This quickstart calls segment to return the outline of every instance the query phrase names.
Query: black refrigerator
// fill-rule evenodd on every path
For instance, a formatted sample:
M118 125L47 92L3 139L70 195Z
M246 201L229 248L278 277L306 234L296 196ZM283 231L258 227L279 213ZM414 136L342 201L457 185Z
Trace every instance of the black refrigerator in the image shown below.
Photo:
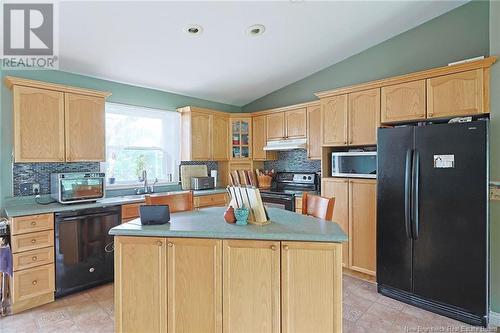
M377 281L379 293L415 306L474 325L486 326L488 319L488 265L488 120L481 120L465 123L437 124L378 129L377 202Z

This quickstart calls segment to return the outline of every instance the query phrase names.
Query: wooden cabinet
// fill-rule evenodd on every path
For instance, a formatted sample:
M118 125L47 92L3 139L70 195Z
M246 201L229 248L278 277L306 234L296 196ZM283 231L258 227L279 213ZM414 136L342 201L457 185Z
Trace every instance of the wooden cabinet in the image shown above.
M381 122L386 123L401 122L421 119L425 119L426 115L426 85L425 80L417 80L419 81L408 82L390 86L381 87Z
M267 143L267 133L266 135L267 127L267 123L266 114L261 116L257 116L252 118L252 126L253 134L252 138L253 150L253 160L261 161L272 160L277 158L276 152L266 151L263 149Z
M167 332L167 294L166 265L167 247L165 238L145 237L115 237L114 241L115 245L115 277L114 281L115 295L115 332Z
M191 114L191 156L188 160L202 160L207 161L212 159L211 138L212 129L211 128L211 122L212 116L209 114L193 112Z
M194 207L197 208L206 207L221 206L225 206L228 202L228 198L227 193L216 193L218 194L214 194L195 196L194 199Z
M279 112L277 113L273 113L266 116L267 126L267 141L276 140L281 140L285 139L285 116L284 112Z
M15 235L53 229L54 221L54 216L51 212L50 214L43 214L26 216L14 217L11 220L11 235Z
M348 179L338 178L327 178L322 180L322 196L335 198L333 216L332 220L337 223L348 236L349 239L349 183ZM342 262L343 266L348 267L349 265L349 242L344 242L342 245Z
M213 125L211 145L212 145L212 159L219 161L228 160L229 146L228 140L229 134L229 121L227 117L223 116L213 115L213 119L212 121Z
M347 109L348 111L347 95L339 95L337 96L329 97L321 100L321 126L322 144L326 146L338 146L347 145L348 141L348 121L347 123L348 116Z
M488 101L484 101L484 88L485 86L483 74L483 68L442 76L432 78L427 80L427 114L428 118L444 118L456 116L472 115L486 113L484 104L488 105Z
M232 240L224 240L224 258L223 262L224 272L224 283L223 318L224 332L280 332L280 242L274 241Z
M14 152L14 162L63 162L65 158L64 127L64 95L62 92L15 85L13 89Z
M295 212L299 214L302 214L302 197L296 197L295 200Z
M285 114L285 132L286 130L285 137L287 139L301 139L307 137L307 108L301 108L293 110L287 111L283 114Z
M169 238L167 242L168 264L167 292L168 298L167 307L168 311L168 332L220 332L222 328L222 241L211 239L177 238Z
M321 155L322 151L321 147L321 107L319 103L307 107L307 155L309 159L321 159Z
M349 184L349 250L350 268L366 274L375 275L376 269L376 180L358 179L350 179Z
M122 205L121 208L121 223L129 222L130 221L139 217L139 210L141 205L145 203L142 200L141 202Z
M105 102L104 98L73 93L65 93L65 128L66 162L91 161L105 161Z
M12 301L14 306L18 303L26 303L35 299L40 296L44 296L48 294L52 294L52 301L53 299L53 293L55 290L55 276L54 263L50 264L28 269L17 271L14 274L12 285ZM35 305L41 305L42 303Z
M282 265L281 269L282 281L282 332L342 332L342 295L341 244L300 242L282 242Z
M252 140L251 133L252 133L251 118L230 118L230 127L231 131L230 135L231 145L231 151L230 158L233 160L247 160L252 157L251 144Z
M376 144L376 135L380 120L380 88L353 93L348 94L349 103L348 108L349 112L348 113L348 144L356 146L365 145L372 145Z

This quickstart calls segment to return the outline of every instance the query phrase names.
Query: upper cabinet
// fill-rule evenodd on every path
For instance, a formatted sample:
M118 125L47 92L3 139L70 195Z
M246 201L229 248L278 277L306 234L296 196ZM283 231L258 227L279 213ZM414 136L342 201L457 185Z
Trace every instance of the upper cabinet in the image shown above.
M416 81L387 86L381 88L381 122L385 123L411 121L417 119L425 119L426 115L426 83L424 79Z
M453 116L459 116L480 114L485 113L483 94L484 86L483 69L478 69L444 76L436 77L427 80L427 114L428 118L445 118Z
M282 112L277 112L267 115L267 141L290 139L304 139L307 135L307 112L305 107Z
M347 113L348 107L347 100L347 95L340 95L336 96L330 97L321 100L321 121L322 145L335 146L347 145L348 141L347 122Z
M246 160L251 158L251 118L231 118L231 122L230 126L231 130L230 138L231 142L231 160Z
M355 146L364 145L372 145L376 144L376 132L380 122L380 88L373 89L349 94L348 97L349 102L348 109L348 122L349 138L348 143Z
M5 79L7 86L13 90L14 158L14 162L60 162L105 161L105 98L111 94L108 93L7 76Z
M276 140L281 140L285 139L285 116L284 112L270 114L266 116L267 126L267 141Z
M186 161L203 161L216 160L221 161L228 160L229 144L229 115L218 111L193 107L188 106L177 110L181 113L181 160Z
M276 153L264 150L267 142L266 137L266 132L267 128L266 123L267 123L265 114L260 116L256 116L252 118L252 123L253 135L252 139L253 147L253 160L258 160L262 161L276 159Z
M319 103L312 105L307 107L307 155L309 159L321 159L321 107Z

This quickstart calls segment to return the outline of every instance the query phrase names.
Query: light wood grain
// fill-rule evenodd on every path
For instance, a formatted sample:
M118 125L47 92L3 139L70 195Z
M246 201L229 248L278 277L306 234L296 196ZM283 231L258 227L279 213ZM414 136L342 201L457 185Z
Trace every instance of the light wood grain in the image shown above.
M168 293L168 332L221 332L222 326L222 241L210 239L168 238Z
M225 206L228 202L228 198L227 193L219 193L215 194L207 195L195 196L194 199L194 207L197 208L205 207L220 206Z
M324 146L345 146L348 142L348 105L347 101L348 101L347 95L341 95L323 99L321 101L321 126L322 144Z
M341 244L335 243L288 242L282 242L282 332L342 332L342 293Z
M285 113L276 113L274 114L270 114L266 116L267 126L267 141L276 140L283 140L286 134L285 131Z
M15 235L28 233L46 230L50 230L54 228L54 216L51 212L50 214L44 214L34 215L15 217L11 218L10 225L11 235Z
M211 121L212 116L208 114L195 112L191 112L191 127L190 131L191 139L191 152L189 160L200 160L207 161L212 158L211 135L212 130Z
M105 161L105 99L101 97L90 96L71 93L65 93L65 146L66 144L65 154L67 162L88 161Z
M120 236L115 238L115 280L115 332L119 333L124 332L167 332L167 294L166 265L167 247L165 238L147 237L128 237Z
M277 153L272 151L266 151L263 149L267 143L267 128L266 115L261 115L263 116L253 117L252 119L253 137L252 135L253 153L253 160L265 161L266 160L273 160L277 159Z
M54 247L47 247L45 248L39 249L23 252L13 254L13 270L17 271L38 266L53 263L54 261Z
M380 88L359 92L348 94L349 106L348 119L349 139L348 144L356 146L365 145L372 145L376 144L376 137L377 129L380 123Z
M312 101L296 104L279 107L276 108L257 111L251 113L252 117L254 117L271 114L276 113L284 112L301 108L306 108L313 105L318 104L319 100L312 100Z
M224 273L223 327L225 332L280 332L280 243L276 241L230 240L224 240L224 259L223 263Z
M350 179L349 184L349 238L350 268L366 274L375 275L376 273L376 180L360 179Z
M30 309L49 303L54 302L54 292L52 289L51 291L21 300L16 301L11 304L11 314L16 314L24 311ZM11 295L13 292L11 290Z
M212 153L211 159L217 161L223 161L228 160L230 151L228 137L229 139L229 118L225 116L213 115L212 118L212 133L211 137Z
M287 139L291 139L306 138L307 134L307 108L301 108L296 110L286 111L285 114L285 124L286 132L285 136Z
M64 125L64 94L60 92L16 85L13 89L14 159L15 162L63 162L65 158Z
M52 230L43 231L30 233L11 236L11 244L12 252L16 253L36 249L55 245L54 244L54 231Z
M51 292L55 292L55 278L54 263L37 267L14 272L12 283L12 300L14 304L18 302L24 302L35 297Z
M319 103L307 107L307 154L309 159L321 159L321 106Z
M474 70L434 78L427 80L427 114L428 118L446 118L454 116L459 116L479 114L484 113L483 108L483 93L484 85L482 68Z
M381 122L384 123L401 122L421 119L425 119L426 115L426 85L425 80L420 80L416 81L404 83L396 85L381 87Z

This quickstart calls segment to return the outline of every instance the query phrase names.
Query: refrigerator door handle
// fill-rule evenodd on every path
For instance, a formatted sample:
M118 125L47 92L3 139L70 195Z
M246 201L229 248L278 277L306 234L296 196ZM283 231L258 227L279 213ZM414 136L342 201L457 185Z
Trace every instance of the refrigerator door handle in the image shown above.
M414 240L417 240L419 236L419 164L420 160L419 153L415 150L413 154L413 158L412 163L413 164L412 171L412 202L412 231L411 231Z
M405 179L404 183L405 189L405 195L404 199L405 209L405 228L407 237L410 239L412 238L410 224L411 226L412 210L411 208L412 204L412 200L411 202L412 194L412 149L408 149L406 153L405 166Z

